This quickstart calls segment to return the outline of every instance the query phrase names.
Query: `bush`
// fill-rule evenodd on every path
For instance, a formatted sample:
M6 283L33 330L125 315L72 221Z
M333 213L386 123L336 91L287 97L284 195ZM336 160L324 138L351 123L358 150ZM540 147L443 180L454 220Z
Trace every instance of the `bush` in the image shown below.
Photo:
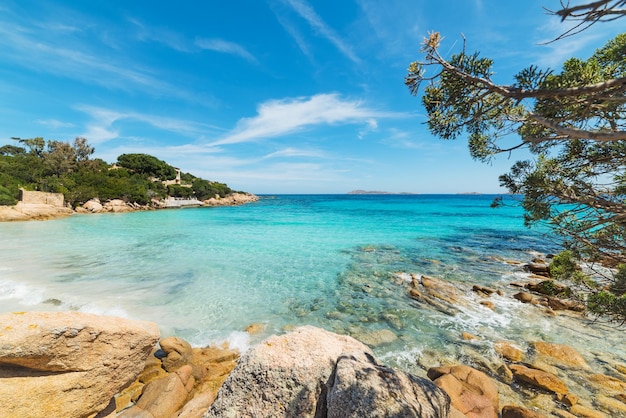
M569 250L565 250L555 256L549 266L549 272L551 277L558 280L572 280L580 270L580 268L574 258L573 253Z

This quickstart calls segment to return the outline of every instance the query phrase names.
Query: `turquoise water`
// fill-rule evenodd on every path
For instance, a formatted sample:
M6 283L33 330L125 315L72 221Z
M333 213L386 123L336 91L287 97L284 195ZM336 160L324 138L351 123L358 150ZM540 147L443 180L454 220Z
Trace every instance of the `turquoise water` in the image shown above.
M264 197L259 202L237 207L182 209L119 214L79 215L53 221L0 223L0 311L70 309L156 321L165 335L176 334L197 345L226 340L242 349L269 335L304 323L358 336L381 330L391 330L399 339L376 347L377 353L387 361L411 368L417 355L432 348L458 357L458 336L463 330L495 339L543 339L585 344L614 351L610 340L587 336L564 319L548 319L533 313L509 296L495 296L498 308L495 312L483 307L466 309L453 316L422 308L406 295L406 284L395 272L426 274L461 283L504 286L525 276L520 267L509 264L506 260L530 261L535 251L545 253L559 250L549 238L523 226L519 207L489 208L494 196L472 195L296 195ZM264 323L267 331L251 338L243 330L251 323Z

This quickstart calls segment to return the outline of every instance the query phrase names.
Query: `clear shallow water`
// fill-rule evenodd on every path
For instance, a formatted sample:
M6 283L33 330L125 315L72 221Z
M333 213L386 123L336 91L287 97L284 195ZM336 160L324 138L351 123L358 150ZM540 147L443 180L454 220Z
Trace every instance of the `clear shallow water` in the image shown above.
M509 297L494 296L498 307L495 312L481 306L465 309L453 316L421 308L406 295L406 284L394 277L394 272L414 272L470 284L503 286L524 276L520 269L503 261L508 260L530 261L532 251L553 252L559 249L542 233L524 228L519 208L489 208L493 196L445 195L318 195L265 197L257 203L236 207L187 209L118 214L82 215L46 222L0 223L0 311L72 309L156 321L165 335L176 334L199 346L224 339L241 348L293 325L311 324L358 337L382 329L394 331L398 340L375 348L379 356L389 363L412 369L419 354L432 349L456 357L464 354L458 335L464 330L492 340L506 339L520 342L539 339L573 345L626 357L620 339L598 338L596 325L587 329L565 318L545 318ZM266 323L266 332L251 339L243 330L251 323Z

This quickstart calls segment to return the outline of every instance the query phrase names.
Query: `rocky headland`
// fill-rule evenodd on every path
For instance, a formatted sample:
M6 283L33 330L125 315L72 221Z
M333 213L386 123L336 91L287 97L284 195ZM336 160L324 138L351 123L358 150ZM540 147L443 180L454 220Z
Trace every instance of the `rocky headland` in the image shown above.
M258 201L258 196L248 193L234 193L223 197L214 197L203 201L179 200L154 200L146 205L135 204L119 199L102 202L98 199L92 199L74 209L62 206L39 203L26 203L20 202L13 206L0 206L0 222L9 221L46 220L69 216L75 214L104 213L120 213L136 211L190 207L234 206Z
M609 352L581 350L538 337L521 342L518 336L491 341L488 335L459 334L454 344L462 348L463 355L453 358L438 352L424 351L417 360L418 372L411 373L385 366L371 349L398 338L392 331L346 336L309 326L286 329L284 334L270 336L244 353L223 346L198 348L177 337L160 338L156 323L70 312L29 312L0 314L0 399L4 399L0 417L171 417L194 418L231 417L525 417L626 417L626 363ZM585 326L581 304L568 298L567 286L552 280L541 259L522 266L530 272L527 281L509 283L507 287L497 288L448 281L415 273L395 272L389 277L419 308L435 310L450 315L479 306L496 312L503 303L521 304L530 313L553 318L564 315ZM246 331L250 333L262 332L264 324L252 324Z

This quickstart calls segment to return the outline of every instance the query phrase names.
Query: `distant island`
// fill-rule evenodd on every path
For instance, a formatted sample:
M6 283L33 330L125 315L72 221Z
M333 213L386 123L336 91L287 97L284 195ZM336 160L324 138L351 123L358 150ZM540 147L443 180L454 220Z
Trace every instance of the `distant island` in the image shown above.
M373 195L411 195L416 194L418 193L404 192L398 192L376 191L354 190L352 191L347 193L347 194L354 195L366 195L364 194Z

